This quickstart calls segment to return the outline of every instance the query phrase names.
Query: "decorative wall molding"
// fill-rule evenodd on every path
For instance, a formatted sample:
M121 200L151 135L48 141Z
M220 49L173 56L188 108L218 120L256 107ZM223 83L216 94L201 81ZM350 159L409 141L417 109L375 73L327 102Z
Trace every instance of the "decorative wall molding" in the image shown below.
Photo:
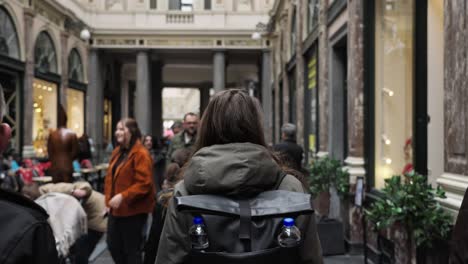
M453 215L455 220L458 214L465 192L468 187L468 176L464 175L455 174L449 173L444 173L441 177L437 179L437 184L445 190L447 198L443 199L438 199L442 206L449 212Z
M345 165L344 169L347 169L350 175L350 184L354 185L355 183L356 185L357 177L365 177L366 173L365 166L364 168L365 164L364 158L356 157L348 157L344 160Z
M247 38L205 37L183 38L174 36L174 37L136 37L132 38L119 36L114 37L108 36L96 36L91 47L100 48L133 48L137 49L146 48L172 48L170 49L185 48L212 49L218 48L229 49L261 49L268 48L265 40L254 40Z

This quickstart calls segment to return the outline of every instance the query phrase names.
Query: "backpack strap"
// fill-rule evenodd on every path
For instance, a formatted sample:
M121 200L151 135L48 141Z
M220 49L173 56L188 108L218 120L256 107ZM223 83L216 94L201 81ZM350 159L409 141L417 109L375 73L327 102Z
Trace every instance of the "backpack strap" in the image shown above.
M282 183L284 179L285 177L286 179L287 174L283 171L281 171L280 174L279 180L277 182L273 190L278 190Z
M240 221L239 234L239 238L244 244L247 251L250 252L251 250L251 210L250 201L248 200L239 200L239 213Z

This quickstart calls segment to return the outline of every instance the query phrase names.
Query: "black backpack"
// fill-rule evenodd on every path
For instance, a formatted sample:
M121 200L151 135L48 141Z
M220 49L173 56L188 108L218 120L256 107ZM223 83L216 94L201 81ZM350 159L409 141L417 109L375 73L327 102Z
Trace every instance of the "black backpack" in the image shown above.
M311 198L309 194L278 190L264 192L251 199L233 199L221 196L211 195L194 195L175 197L177 211L191 213L194 217L199 215L203 218L208 236L209 246L205 251L197 251L192 249L186 263L201 263L206 264L217 263L230 264L251 264L300 263L299 249L301 244L291 248L283 248L278 245L277 238L283 224L283 218L290 217L296 219L302 215L312 215L314 211L311 204ZM298 226L301 232L301 242L303 241L306 230L302 229Z

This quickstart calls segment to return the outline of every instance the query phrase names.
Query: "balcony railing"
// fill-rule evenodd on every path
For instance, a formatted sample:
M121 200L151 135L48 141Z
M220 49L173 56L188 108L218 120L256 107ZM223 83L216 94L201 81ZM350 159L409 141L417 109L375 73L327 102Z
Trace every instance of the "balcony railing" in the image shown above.
M192 13L182 13L176 12L178 13L172 13L172 12L166 14L166 23L169 24L193 24L194 22L194 14Z

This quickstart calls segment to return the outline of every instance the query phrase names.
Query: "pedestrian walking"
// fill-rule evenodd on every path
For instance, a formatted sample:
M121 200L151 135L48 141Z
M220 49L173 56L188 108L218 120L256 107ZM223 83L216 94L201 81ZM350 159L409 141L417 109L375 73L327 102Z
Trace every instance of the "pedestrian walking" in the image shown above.
M204 224L189 212L181 212L176 209L175 199L191 195L202 195L209 194L228 198L245 199L251 198L271 190L283 190L302 194L306 192L300 181L291 175L285 175L272 154L268 149L265 141L260 107L258 101L238 88L221 92L215 95L209 103L203 115L193 155L190 160L182 170L184 180L175 185L174 198L170 200L158 250L156 264L174 264L187 262L193 251L189 231L192 221L197 224ZM317 235L314 215L304 215L297 218L297 226L301 229L303 241L298 248L299 263L322 264L320 243ZM207 236L211 240L208 249L214 249L223 248L213 242L223 242L225 246L236 245L238 250L243 247L238 244L239 236L223 236L223 231L232 227L225 225L216 226L219 232ZM230 252L210 251L207 254L213 257L224 255ZM199 238L206 240L206 235ZM206 252L199 252L202 256ZM243 225L244 228L252 225Z
M143 138L143 144L149 152L152 159L153 169L153 176L154 184L156 188L156 191L160 191L162 189L162 185L164 180L164 174L166 162L166 154L159 142L157 138L150 135L145 135Z
M117 124L115 136L118 147L113 151L105 181L105 200L109 214L107 236L107 242L109 250L114 261L118 264L139 264L142 262L143 228L146 222L148 214L153 212L155 191L152 178L152 161L148 151L141 142L141 133L137 123L134 119L127 118L122 120Z
M274 145L274 149L279 155L285 164L286 164L290 167L295 169L299 171L302 167L303 153L303 148L296 143L296 125L289 123L285 123L281 128L281 133L282 131L281 137L282 141L278 144Z
M183 130L174 136L169 147L167 155L167 164L171 161L173 157L172 156L175 151L183 148L192 150L195 142L197 133L199 120L198 116L194 113L191 112L184 115L183 124Z

